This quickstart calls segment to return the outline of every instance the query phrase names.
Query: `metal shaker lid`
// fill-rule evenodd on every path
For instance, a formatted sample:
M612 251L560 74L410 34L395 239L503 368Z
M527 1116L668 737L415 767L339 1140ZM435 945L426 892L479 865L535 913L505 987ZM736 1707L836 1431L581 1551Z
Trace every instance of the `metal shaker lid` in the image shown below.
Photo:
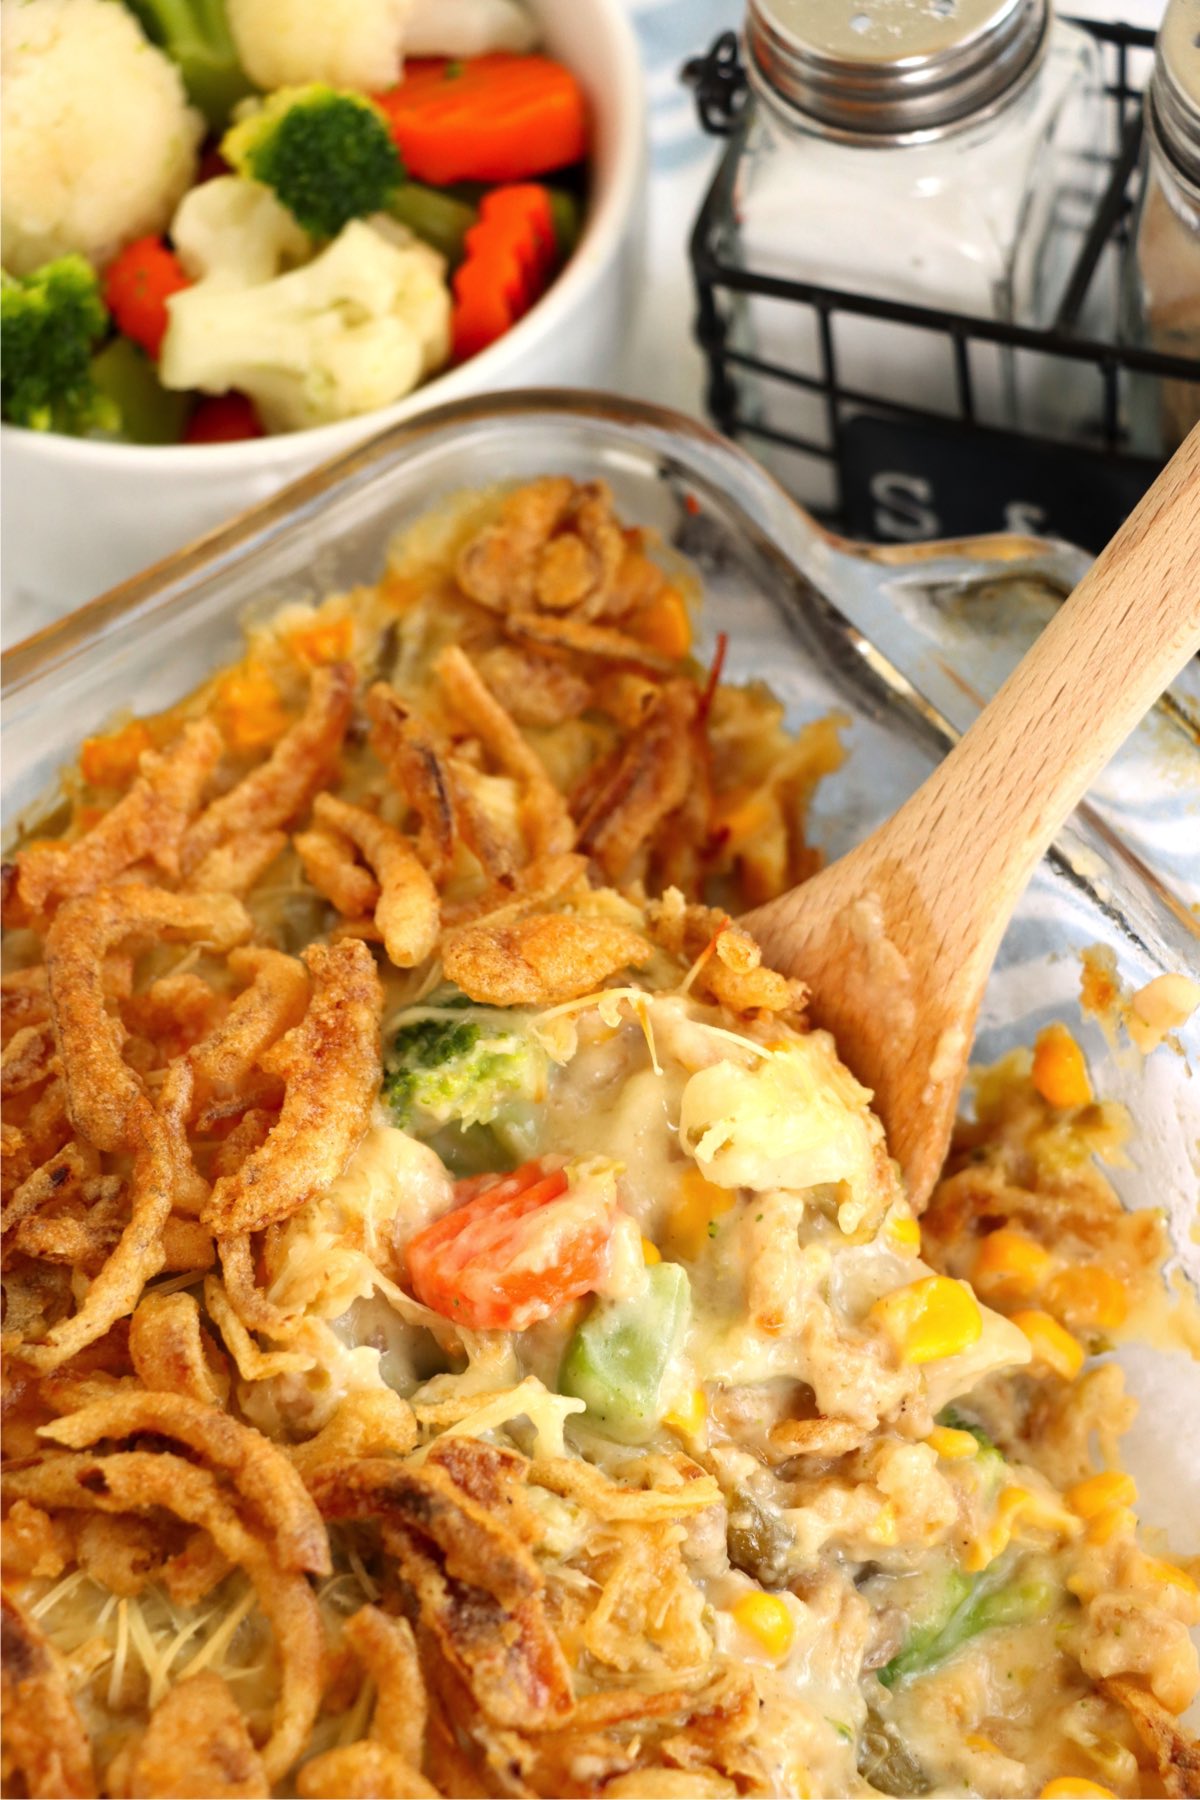
M1147 121L1152 138L1190 184L1200 188L1200 0L1169 0L1156 41L1154 68L1147 94Z
M758 92L801 128L856 142L905 143L931 138L985 115L1007 101L1034 73L1048 30L1048 0L749 0L745 28L750 78Z

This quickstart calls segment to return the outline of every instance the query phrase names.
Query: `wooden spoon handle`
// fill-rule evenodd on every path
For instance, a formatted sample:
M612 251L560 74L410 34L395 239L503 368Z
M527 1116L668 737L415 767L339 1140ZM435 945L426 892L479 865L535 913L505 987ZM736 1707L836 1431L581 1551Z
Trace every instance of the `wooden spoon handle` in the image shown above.
M921 883L943 921L979 927L985 907L995 925L979 948L989 965L1014 903L1058 828L1135 725L1200 645L1200 430L1197 426L965 737L884 831L909 862L927 854L937 862L936 880Z

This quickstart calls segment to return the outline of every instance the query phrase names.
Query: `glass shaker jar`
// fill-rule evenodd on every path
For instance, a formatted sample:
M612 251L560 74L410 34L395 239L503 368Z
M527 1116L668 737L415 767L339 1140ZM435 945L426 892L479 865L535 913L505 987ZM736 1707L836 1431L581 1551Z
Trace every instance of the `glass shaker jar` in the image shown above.
M1200 0L1170 0L1156 41L1155 64L1146 95L1141 187L1125 289L1127 333L1133 340L1164 353L1200 357ZM1200 417L1200 383L1135 375L1131 380L1130 416L1136 446L1151 454L1169 456Z
M1096 187L1094 146L1101 128L1097 50L1088 35L1053 17L1045 0L748 0L745 35L748 72L755 98L735 177L728 249L747 271L988 318L1034 324L1048 321L1069 267L1070 253L1055 254L1065 215ZM872 396L955 415L959 404L952 342L943 332L840 312L832 321L839 384ZM739 318L739 348L810 378L821 375L817 319L809 307L754 295ZM764 376L746 397L763 425L821 441L825 430L822 398ZM1012 353L987 345L971 352L976 415L987 424L1015 423L1018 386ZM794 491L814 505L829 504L832 478L826 463L785 449L769 458Z

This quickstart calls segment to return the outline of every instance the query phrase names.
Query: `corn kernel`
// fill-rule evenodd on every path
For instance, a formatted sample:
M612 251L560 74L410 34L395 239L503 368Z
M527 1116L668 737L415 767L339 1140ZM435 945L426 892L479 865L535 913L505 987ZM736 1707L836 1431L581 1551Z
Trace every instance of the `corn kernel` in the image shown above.
M1171 1585L1179 1588L1186 1594L1193 1596L1200 1596L1200 1587L1186 1571L1163 1559L1153 1558L1145 1558L1143 1565L1143 1572L1151 1580L1162 1585Z
M796 1796L796 1800L811 1800L813 1793L811 1776L807 1766L804 1762L797 1759L790 1764L786 1773L787 1786L785 1791Z
M1001 1755L1004 1754L991 1739L982 1734L976 1733L968 1733L963 1740L966 1747L978 1753Z
M936 1425L930 1432L925 1440L942 1460L955 1461L968 1459L978 1454L979 1442L971 1432Z
M1055 1108L1072 1108L1091 1104L1093 1095L1082 1051L1064 1025L1056 1023L1045 1028L1036 1039L1032 1070L1034 1086L1043 1099Z
M708 1411L707 1399L702 1387L696 1387L674 1408L664 1415L664 1423L686 1436L694 1436L700 1431L707 1417Z
M733 1616L741 1628L756 1638L768 1654L776 1661L782 1661L790 1650L795 1632L795 1625L790 1609L782 1598L773 1594L754 1592L740 1598L732 1609Z
M1049 1782L1041 1791L1039 1800L1115 1800L1112 1790L1082 1777L1060 1777Z
M1053 1278L1046 1289L1045 1303L1048 1310L1072 1328L1115 1330L1124 1322L1128 1311L1128 1297L1123 1283L1108 1271L1100 1268L1071 1266L1063 1270Z
M1126 1507L1113 1506L1100 1513L1087 1524L1086 1539L1089 1544L1104 1545L1121 1536L1133 1536L1136 1532L1137 1521L1134 1513Z
M1021 1522L1037 1530L1057 1532L1065 1536L1078 1536L1080 1527L1077 1519L1051 1499L1018 1485L1011 1485L998 1496L993 1524L967 1547L963 1565L970 1572L978 1572L988 1567L1011 1543Z
M894 1506L890 1503L884 1503L864 1534L870 1542L877 1545L887 1547L896 1545L899 1537L897 1516Z
M1082 1481L1067 1489L1065 1499L1085 1519L1092 1519L1114 1506L1132 1506L1137 1498L1136 1484L1131 1476L1121 1471L1109 1470Z
M895 1217L889 1220L886 1228L890 1246L895 1250L905 1255L917 1255L921 1247L920 1225L916 1219L907 1217Z
M972 1281L976 1291L991 1304L1006 1306L1028 1300L1039 1290L1053 1269L1053 1259L1046 1250L1023 1232L1010 1228L1001 1228L983 1239L972 1274Z
M970 1573L978 1573L988 1568L1007 1548L1012 1536L1010 1525L999 1521L972 1539L966 1546L963 1556L963 1568Z
M954 1355L978 1341L982 1331L982 1314L968 1285L943 1276L930 1276L885 1295L874 1303L866 1317L891 1340L903 1363L922 1363Z
M1012 1313L1011 1318L1030 1342L1035 1362L1039 1362L1052 1371L1067 1380L1073 1380L1083 1365L1085 1353L1081 1344L1048 1313L1040 1310L1024 1310Z
M707 1180L698 1169L688 1168L682 1176L679 1197L671 1211L667 1227L669 1247L674 1255L684 1260L696 1260L710 1239L710 1224L732 1208L735 1203L735 1193Z
M1020 1495L1020 1504L1014 1504L1012 1510L1014 1521L1019 1517L1025 1524L1039 1530L1055 1532L1068 1538L1078 1536L1080 1529L1078 1519L1060 1503L1057 1496L1019 1488L1014 1488L1008 1491Z
M662 1256L657 1246L648 1237L642 1236L641 1241L644 1262L645 1266L653 1266L662 1262Z

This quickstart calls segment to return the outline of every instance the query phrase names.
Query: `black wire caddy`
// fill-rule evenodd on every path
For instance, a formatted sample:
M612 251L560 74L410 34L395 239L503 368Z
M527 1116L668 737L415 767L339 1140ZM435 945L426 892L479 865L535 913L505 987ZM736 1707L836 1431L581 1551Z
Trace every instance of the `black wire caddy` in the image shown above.
M1145 491L1166 459L1135 452L1126 418L1130 379L1200 382L1200 358L1170 354L1111 336L1091 335L1080 325L1102 263L1108 276L1128 237L1143 138L1142 96L1131 80L1131 59L1154 48L1154 33L1125 23L1073 19L1100 44L1111 123L1107 147L1094 150L1099 176L1051 327L1040 328L793 280L743 266L727 254L726 243L750 94L735 32L726 32L683 69L705 131L729 141L696 217L689 248L697 301L694 333L707 365L707 408L716 426L749 446L779 446L827 467L833 503L809 508L833 529L880 542L963 535L1006 528L1058 536L1099 551ZM852 315L936 334L952 355L954 411L939 411L881 396L849 384L838 365L838 321ZM995 357L998 346L1051 359L1044 369L1094 372L1094 404L1070 437L987 423L979 415L974 364L982 350ZM761 357L738 339L737 308L747 295L792 304L816 349L815 374ZM749 389L760 379L817 397L822 434L795 432L759 418Z

